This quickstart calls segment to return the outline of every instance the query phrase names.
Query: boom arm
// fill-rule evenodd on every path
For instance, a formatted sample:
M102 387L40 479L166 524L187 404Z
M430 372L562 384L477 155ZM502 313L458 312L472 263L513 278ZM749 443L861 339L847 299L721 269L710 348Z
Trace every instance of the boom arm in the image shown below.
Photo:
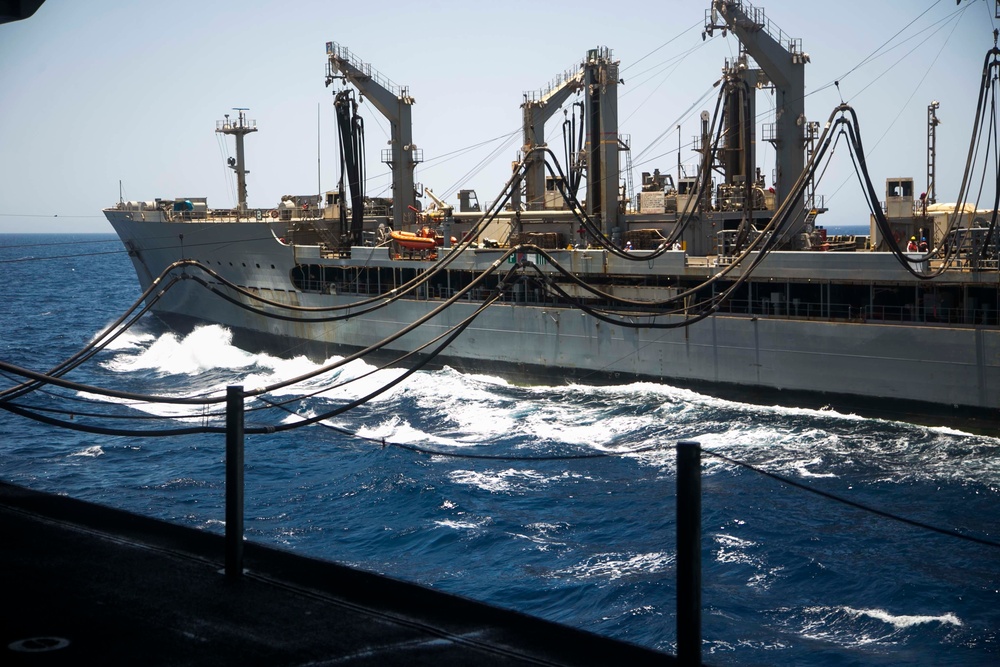
M778 202L782 202L789 194L795 181L803 170L805 163L804 67L809 60L809 55L801 51L801 40L788 38L764 15L763 10L755 7L746 0L712 0L710 16L706 22L705 34L712 35L714 30L731 31L736 35L744 49L762 69L775 88L775 106L776 168L775 189Z
M425 188L424 192L436 205L438 209L448 214L452 212L454 207L436 196L430 188Z
M565 74L562 81L552 86L537 97L533 94L525 94L525 100L522 105L523 113L523 150L526 165L525 174L526 203L528 210L541 210L543 206L545 172L544 167L544 155L530 152L536 147L545 145L544 130L545 123L564 103L570 95L582 89L583 85L583 71Z
M405 222L409 222L415 208L414 169L419 160L419 154L412 140L412 123L411 108L415 101L408 93L408 88L396 85L366 63L359 60L346 48L334 42L326 42L328 61L326 85L330 85L339 75L356 87L364 98L369 99L378 111L389 121L391 128L391 148L383 153L383 160L391 167L393 180L393 227L400 230Z

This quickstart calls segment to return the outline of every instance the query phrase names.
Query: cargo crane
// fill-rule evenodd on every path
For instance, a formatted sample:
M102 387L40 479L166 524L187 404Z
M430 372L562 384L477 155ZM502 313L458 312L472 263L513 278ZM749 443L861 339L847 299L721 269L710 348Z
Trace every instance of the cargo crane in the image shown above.
M545 179L544 154L533 149L545 146L545 123L565 102L571 95L583 89L583 71L565 73L562 80L539 93L525 93L522 106L523 114L523 150L525 166L524 174L526 209L530 211L544 209ZM568 171L570 165L564 165Z
M598 220L606 236L615 237L620 234L621 211L619 182L621 177L619 151L628 149L618 136L617 91L619 83L619 62L612 59L612 52L606 46L588 50L578 70L565 73L562 79L537 96L526 94L523 104L523 124L526 210L537 211L547 208L544 153L532 150L544 146L544 123L574 92L582 92L584 99L582 103L586 137L581 164L566 166L567 171L582 167L586 174L587 186L585 211ZM520 203L515 196L512 203L516 208Z
M804 169L805 163L806 132L808 125L804 111L804 67L810 57L802 51L801 40L789 38L766 17L762 9L755 7L745 0L713 0L707 17L704 36L713 35L715 30L730 31L739 39L742 49L754 59L775 89L775 123L770 132L765 131L764 138L775 145L776 170L774 184L777 206L788 197L794 183ZM788 236L793 238L804 230L806 219L803 210L796 213L789 227Z
M398 86L382 75L369 64L361 61L345 47L333 42L326 42L328 61L326 79L327 87L336 79L342 78L357 88L363 98L367 98L390 123L390 148L382 152L382 161L391 168L394 205L392 209L393 229L402 230L404 225L415 223L416 197L414 182L414 168L421 161L422 153L414 144L412 138L412 106L415 101L409 94L407 87Z

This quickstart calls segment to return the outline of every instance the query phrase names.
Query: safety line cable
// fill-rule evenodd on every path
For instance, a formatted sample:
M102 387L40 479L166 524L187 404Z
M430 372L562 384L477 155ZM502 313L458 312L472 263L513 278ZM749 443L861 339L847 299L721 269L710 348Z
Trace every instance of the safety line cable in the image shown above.
M1000 548L1000 542L969 535L905 517L830 493L780 475L766 471L748 463L738 460L715 451L704 449L698 446L700 452L798 489L809 492L829 500L885 518L950 537L994 548ZM498 455L482 455L459 452L449 452L412 445L363 436L338 427L329 427L351 437L379 444L384 448L389 446L420 454L461 459L475 459L517 461L552 460L578 460L598 458L620 457L661 449L663 445L653 445L632 450L569 455L559 455L535 457L518 457ZM676 449L676 445L667 445L668 448Z
M952 530L938 527L919 521L907 518L824 491L780 475L763 470L752 465L713 451L699 448L704 453L782 483L860 510L909 525L955 538L995 548L1000 548L1000 542L968 535Z
M0 250L16 250L26 248L53 247L58 246L78 246L110 243L117 244L121 242L118 237L112 234L107 235L111 238L101 239L90 239L86 240L80 239L76 239L69 241L48 242L26 243L0 244ZM82 256L90 256L86 254Z
M837 495L762 469L750 464L712 450L706 450L699 446L699 450L702 454L716 458L787 485L816 495L831 501L885 518L946 536L994 548L1000 548L1000 542L969 535L909 518ZM407 443L388 441L384 438L364 436L335 425L322 424L328 428L349 437L380 445L382 449L392 447L418 454L458 459L481 460L520 461L580 460L621 457L663 449L663 445L659 444L621 451L592 452L584 454L551 455L527 457L504 455L474 454L433 449ZM676 449L676 445L667 445L666 448Z
M107 255L123 254L128 251L123 250L105 251L98 251L86 253L77 253L70 255L35 256L0 260L0 264L9 264L62 259L60 260ZM7 246L8 248L17 246ZM116 243L119 240L115 239Z
M585 459L604 458L647 452L660 449L661 445L651 445L625 451L591 452L584 454L545 455L541 456L522 456L478 454L451 452L430 449L411 444L388 441L384 438L365 436L336 425L318 421L318 425L355 439L362 440L379 445L384 448L389 446L424 455L467 459L513 461L579 460ZM298 414L279 403L275 403L262 399L274 407L279 408L293 415Z

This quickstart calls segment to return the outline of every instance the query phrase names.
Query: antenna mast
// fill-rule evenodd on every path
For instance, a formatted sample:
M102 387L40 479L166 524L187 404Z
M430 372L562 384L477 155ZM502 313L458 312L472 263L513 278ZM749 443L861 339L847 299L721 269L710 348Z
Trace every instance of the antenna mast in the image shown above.
M936 161L936 128L940 121L936 115L936 111L939 107L939 101L933 101L928 107L927 128L928 133L927 146L927 175L925 204L932 204L936 203L936 179L935 175Z
M245 213L247 208L247 199L246 176L249 172L245 167L244 136L249 133L257 131L256 121L246 119L245 112L249 108L234 108L233 110L238 112L236 120L231 120L229 114L225 114L225 119L217 122L216 132L220 132L224 134L234 135L236 139L236 158L229 157L228 166L236 172L238 181L237 204L238 213Z

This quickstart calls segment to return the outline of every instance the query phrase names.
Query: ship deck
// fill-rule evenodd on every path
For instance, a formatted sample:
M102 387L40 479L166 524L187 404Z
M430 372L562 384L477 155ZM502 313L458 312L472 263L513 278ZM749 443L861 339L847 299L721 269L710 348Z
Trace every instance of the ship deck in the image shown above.
M245 575L235 580L224 575L224 537L76 500L0 483L0 526L5 542L0 554L0 583L5 591L0 620L0 663L7 665L141 664L146 665L468 665L536 665L673 664L674 657L400 581L250 543L245 544Z

